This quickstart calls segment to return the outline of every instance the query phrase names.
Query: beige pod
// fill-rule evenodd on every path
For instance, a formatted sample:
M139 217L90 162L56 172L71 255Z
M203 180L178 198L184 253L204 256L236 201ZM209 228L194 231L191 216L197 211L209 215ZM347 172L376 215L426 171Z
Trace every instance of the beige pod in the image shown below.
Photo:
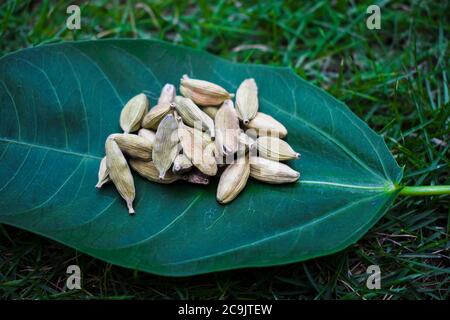
M255 117L248 123L246 127L250 129L254 129L257 132L258 136L265 136L267 135L276 136L280 138L284 138L287 134L287 129L279 122L272 117L262 112L258 112Z
M203 155L202 170L199 171L201 171L205 174L210 176L214 176L217 174L218 168L215 156L215 149L216 151L215 143L211 142L207 146L203 148Z
M173 114L168 114L161 122L158 127L155 138L155 143L153 147L152 156L153 161L155 166L158 170L160 174L160 179L164 179L165 175L171 166L174 160L179 152L178 147L178 143L179 141L177 132L178 124Z
M163 104L159 104L152 108L150 110L144 117L142 121L142 127L148 129L155 130L157 129L159 124L165 116L171 112L174 105L171 103L165 103Z
M268 183L272 184L276 184L291 183L296 181L300 178L300 173L292 169L288 166L286 164L267 159L260 157L250 157L250 176L255 179Z
M257 139L257 147L261 156L267 159L277 161L282 161L298 159L300 158L300 153L296 152L292 148L287 142L275 137L267 136L262 136Z
M206 145L205 146L201 134L198 134L199 131L191 128L185 125L181 122L178 129L178 134L180 141L182 149L182 153L191 161L193 165L197 168L203 173L209 176L214 176L217 172L217 166L214 155L214 141Z
M203 107L202 110L204 112L212 119L214 120L216 115L219 108L216 106L206 106L208 107Z
M108 138L105 143L106 163L109 170L109 176L119 193L126 202L128 208L129 214L134 214L133 202L135 197L135 190L134 181L130 169L124 156L122 152L116 142L112 138Z
M255 117L258 111L259 106L258 97L258 89L255 80L252 78L243 81L240 85L236 93L236 110L239 117L243 122L246 125Z
M212 142L212 138L211 137L208 133L188 126L184 126L184 128L193 134L195 139L201 139L202 145L204 149L208 144Z
M239 142L240 144L245 146L250 150L251 150L255 149L256 145L256 141L245 133L241 131L239 137Z
M189 126L196 128L199 127L208 132L213 139L215 135L214 121L195 104L191 99L179 96L176 96L175 101L175 108L181 118L182 118L183 122Z
M219 109L216 115L215 119L216 143L216 147L220 154L229 155L233 154L238 151L239 145L239 137L240 133L239 120L235 109L231 100L226 100Z
M184 154L178 154L175 159L173 165L172 169L173 173L178 174L184 173L192 169L193 165L189 158Z
M165 84L161 91L158 101L157 105L164 104L168 104L173 103L176 95L176 89L174 85L168 83L166 84Z
M96 188L100 188L106 183L110 181L109 174L109 169L107 168L106 161L106 156L102 158L100 162L98 174L98 181L96 185Z
M150 142L153 147L155 141L156 135L156 133L155 132L148 129L143 128L139 130L138 133L139 136L144 138Z
M120 117L120 125L123 131L126 133L137 131L140 127L142 119L147 112L149 106L149 102L145 94L142 93L135 96L129 100L122 110Z
M153 144L147 139L135 134L130 134L124 133L126 134L114 134L110 135L110 138L113 138L117 143L122 152L128 155L133 158L136 158L149 161L151 160L152 154Z
M200 106L212 106L221 104L224 100L231 99L234 95L229 93L222 87L218 85L205 80L191 79L187 75L183 75L180 81L180 91L183 96L190 99Z
M182 179L182 177L174 174L170 171L167 171L163 178L160 178L160 174L153 161L144 161L136 159L130 159L130 166L140 175L150 181L156 182L164 184L169 184Z
M216 198L219 203L224 204L228 203L235 199L244 188L247 183L248 178L250 173L250 167L248 157L244 155L244 157L229 165L222 174L219 181Z

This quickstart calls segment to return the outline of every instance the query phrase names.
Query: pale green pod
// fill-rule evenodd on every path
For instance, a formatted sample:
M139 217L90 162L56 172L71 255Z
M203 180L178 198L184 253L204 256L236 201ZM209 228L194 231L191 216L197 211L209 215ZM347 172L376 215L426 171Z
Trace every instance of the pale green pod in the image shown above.
M126 133L122 134L113 134L109 136L114 139L117 143L122 152L130 156L131 157L140 159L145 160L151 160L152 154L153 144L147 139L135 134L129 134Z
M261 136L256 140L258 150L260 155L265 158L270 160L279 161L283 161L296 159L300 159L300 154L292 149L292 148L287 142L276 137L266 136Z
M238 151L239 145L239 137L240 133L239 120L235 109L231 100L226 100L219 109L216 115L215 120L216 140L215 138L216 147L220 154L229 155L233 154Z
M155 143L153 147L152 158L154 163L160 174L160 179L164 178L166 173L171 166L178 153L178 133L177 135L178 124L175 118L172 114L168 114L161 122L158 127L155 138Z
M128 133L136 131L140 128L142 119L147 112L149 107L149 102L145 94L141 93L131 98L123 108L120 115L120 125L122 129L125 133Z
M133 202L135 198L135 190L134 181L130 169L124 156L122 152L116 142L113 138L108 138L105 143L106 163L107 167L109 171L109 176L119 193L126 202L129 210L129 214L134 214Z
M150 181L165 184L169 184L182 179L182 177L174 174L170 171L167 171L163 178L160 177L160 174L153 161L144 161L136 159L130 159L130 167L134 170L140 175Z
M296 181L300 178L300 173L292 169L288 166L286 164L267 159L260 157L250 157L250 176L255 179L268 183L272 184L276 184L291 183Z
M222 174L219 181L216 198L219 203L224 204L228 203L235 199L244 188L247 183L248 178L250 173L250 167L249 162L247 156L240 160L242 161L237 161L229 165Z
M95 187L100 189L103 185L111 180L109 177L109 169L107 168L106 161L106 155L105 158L104 156L100 162L100 164L98 174L98 181Z
M209 133L214 140L215 134L214 121L205 113L191 100L180 96L176 96L175 101L175 108L179 115L182 119L185 124L194 128L198 126Z
M236 110L239 117L243 122L246 125L255 117L258 111L259 106L258 97L258 89L255 80L252 78L243 81L240 85L236 93Z

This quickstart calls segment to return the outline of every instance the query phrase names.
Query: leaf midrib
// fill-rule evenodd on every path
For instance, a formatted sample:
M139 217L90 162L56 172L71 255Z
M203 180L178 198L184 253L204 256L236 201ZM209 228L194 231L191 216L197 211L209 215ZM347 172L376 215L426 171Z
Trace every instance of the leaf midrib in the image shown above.
M200 261L220 256L253 246L257 245L266 241L274 239L283 236L292 232L295 232L314 225L343 211L361 203L372 200L378 197L384 193L379 193L373 196L363 198L353 202L351 202L340 208L330 212L305 224L268 236L269 237L264 237L255 241L251 242L229 249L220 251L212 254L185 260L179 261L172 263L167 263L163 265L167 266L172 266Z

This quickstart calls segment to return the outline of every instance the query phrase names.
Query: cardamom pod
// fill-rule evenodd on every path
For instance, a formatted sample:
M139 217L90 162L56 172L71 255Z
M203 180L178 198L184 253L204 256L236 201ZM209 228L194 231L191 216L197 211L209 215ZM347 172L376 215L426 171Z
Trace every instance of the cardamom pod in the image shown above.
M163 104L159 104L152 108L150 110L144 117L142 121L142 127L145 128L149 129L156 130L159 124L164 117L171 112L173 107L173 103L161 103Z
M209 133L213 139L215 135L214 121L195 104L191 99L182 97L180 96L176 96L175 101L175 108L177 112L178 112L184 123L194 128L198 126Z
M217 150L221 153L228 155L234 154L238 150L239 146L239 137L240 133L239 120L235 109L231 100L226 100L219 109L215 117L216 143Z
M168 83L166 84L165 84L161 91L160 96L158 100L158 105L167 104L173 103L176 95L176 89L174 85Z
M292 169L288 166L286 164L267 159L260 157L250 157L250 175L251 177L264 182L272 184L276 184L289 183L297 181L300 177L300 173Z
M138 131L138 136L145 138L146 140L150 142L153 147L155 141L156 135L153 131L143 128Z
M247 182L250 172L250 166L249 162L248 157L244 157L229 165L222 174L219 181L216 198L219 203L224 204L228 203L235 199L238 195L244 188Z
M259 136L265 136L269 135L273 136L277 136L280 138L284 138L287 134L287 129L279 122L272 117L268 115L261 112L258 112L254 118L247 124L247 128L255 129Z
M255 149L256 145L256 141L245 133L241 131L239 137L239 142L243 145L244 145L250 150L251 150Z
M200 129L196 129L188 126L185 126L185 129L191 132L196 138L201 139L202 145L204 149L208 144L212 142L211 136L206 132L201 131Z
M106 165L109 170L109 176L119 193L126 202L128 208L129 214L134 214L133 202L135 197L135 189L133 177L131 173L130 169L124 156L118 145L114 139L108 138L105 144L106 161Z
M218 168L216 161L215 154L216 149L215 144L214 142L210 142L203 150L203 159L201 167L204 170L200 170L200 167L196 167L205 174L209 176L214 176L217 174Z
M203 106L211 106L218 105L222 103L227 99L231 99L234 95L229 93L222 87L213 83L207 81L189 78L187 75L183 75L180 81L180 91L184 97L189 98L197 104Z
M257 139L257 147L259 151L261 156L269 160L282 161L297 159L300 157L300 154L294 151L290 145L286 142L276 137L266 136L262 136Z
M258 89L255 80L252 78L243 81L240 85L236 93L236 110L239 117L243 122L246 125L255 117L258 111L259 104L258 101Z
M142 119L147 112L149 106L149 102L145 94L141 93L130 99L124 107L121 112L120 117L120 125L124 132L128 133L136 131L140 128L141 122Z
M173 173L178 174L184 173L190 170L191 170L192 166L193 166L191 161L189 159L185 154L178 154L175 159L173 165L172 169Z
M96 188L101 188L103 185L111 180L109 177L109 169L107 168L106 161L106 155L105 158L104 156L100 162L100 164L98 174L98 181L96 185Z
M138 174L147 179L151 181L160 183L165 184L169 184L182 179L182 177L175 174L168 170L162 179L160 176L160 174L153 161L144 161L136 159L130 159L130 165Z
M218 110L218 107L214 106L206 106L208 107L203 107L202 110L205 113L212 119L214 120L215 118L215 116Z
M168 114L161 122L158 127L155 138L155 143L153 147L153 151L152 156L153 161L160 174L159 177L160 179L164 179L165 175L172 164L178 153L178 136L177 132L178 124L175 118L172 114Z
M214 143L212 142L204 146L201 131L190 128L181 122L178 129L178 134L183 153L192 163L196 167L203 173L207 175L212 176L217 173L217 165L214 156Z
M198 170L194 170L190 172L183 176L183 179L188 182L193 184L208 185L209 183L209 177Z
M126 134L114 134L110 135L110 138L114 139L123 153L127 154L131 157L140 159L145 160L151 160L152 154L153 144L149 140L138 135L125 133Z

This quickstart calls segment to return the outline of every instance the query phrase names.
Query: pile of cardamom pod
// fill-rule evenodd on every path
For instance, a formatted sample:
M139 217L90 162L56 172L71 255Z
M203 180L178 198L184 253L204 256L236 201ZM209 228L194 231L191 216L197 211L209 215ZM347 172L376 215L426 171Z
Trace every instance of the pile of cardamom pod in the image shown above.
M184 75L180 81L180 91L183 96L177 96L175 86L167 83L162 89L157 105L149 109L149 102L146 95L142 93L134 97L124 106L120 116L120 125L124 133L111 134L107 139L105 145L105 155L100 164L96 188L101 188L105 183L112 181L127 204L130 215L134 213L133 204L135 196L135 187L130 167L143 177L151 181L166 184L181 180L197 184L208 184L211 177L220 176L217 191L217 201L222 204L232 202L244 188L249 177L271 184L291 183L299 179L299 173L280 161L297 159L301 156L291 148L288 143L282 140L287 134L286 127L269 115L259 112L258 89L254 79L246 79L240 85L236 93L235 108L232 100L234 96L219 85L203 80L192 79Z

